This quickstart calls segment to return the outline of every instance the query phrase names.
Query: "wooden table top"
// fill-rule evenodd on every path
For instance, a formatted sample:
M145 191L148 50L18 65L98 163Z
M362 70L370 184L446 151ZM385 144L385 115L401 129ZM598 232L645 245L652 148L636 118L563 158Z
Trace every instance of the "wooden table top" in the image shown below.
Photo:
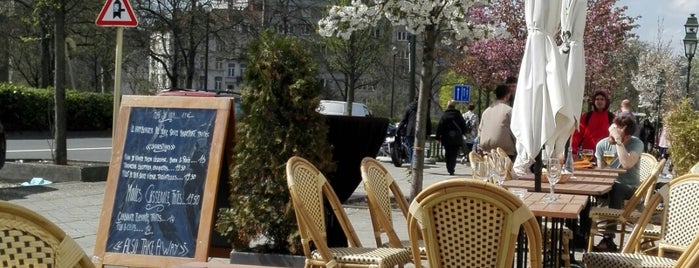
M174 267L177 268L274 268L276 267L252 265L234 264L214 263L200 262L190 262L192 263L187 263L180 265ZM276 268L280 268L282 267L278 267Z
M624 172L617 172L600 170L590 169L575 169L574 172L575 175L593 176L604 177L609 177L616 178L619 174Z
M626 170L626 169L619 168L603 167L594 167L592 168L580 168L579 170L583 171L592 172L610 173L614 173L619 174L628 172Z
M599 196L607 193L612 189L612 184L604 184L582 183L566 183L562 184L556 184L554 190L555 193L580 195L595 196ZM525 180L521 179L519 180L508 180L503 183L503 187L508 188L524 188L530 191L534 191L534 180ZM549 184L541 182L541 192L549 192Z
M582 183L593 184L612 185L616 179L616 176L613 177L596 175L586 174L580 174L576 171L573 176L568 179L565 183L560 183L556 185L569 184L580 184ZM524 180L533 181L535 176L532 174L526 174L528 175L518 177L520 180Z
M547 217L569 219L577 219L580 212L588 202L588 197L583 195L561 194L556 194L557 200L553 203L547 203L544 199L547 195L546 193L536 192L528 192L525 196L523 202L532 212L536 217Z

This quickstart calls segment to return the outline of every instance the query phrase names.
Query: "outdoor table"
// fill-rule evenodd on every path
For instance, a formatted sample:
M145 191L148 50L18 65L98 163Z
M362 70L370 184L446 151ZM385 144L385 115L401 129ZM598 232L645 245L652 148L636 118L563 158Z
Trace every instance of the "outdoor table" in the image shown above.
M612 184L604 184L582 183L565 183L561 184L556 184L554 190L555 193L564 194L571 194L591 196L600 196L611 191ZM506 188L523 188L529 191L534 191L535 187L533 180L527 180L521 179L519 180L508 180L503 182L502 186ZM549 184L541 182L542 191L549 192Z
M251 265L235 264L215 263L199 262L189 262L191 263L187 263L179 265L174 266L174 268L264 268L274 268L276 267L264 266ZM282 267L278 267L276 268L280 268Z
M537 218L541 227L544 242L543 257L543 261L544 267L558 267L560 263L557 264L560 259L560 254L564 248L562 238L566 220L574 224L577 219L579 214L588 202L588 197L583 195L561 194L556 194L557 200L553 203L547 203L544 198L549 194L540 192L528 192L522 201ZM526 260L526 238L520 234L518 241L519 245L517 253L517 267L523 267ZM570 260L574 262L574 256L569 252L565 252L570 255ZM550 240L550 245L545 241Z
M588 176L609 177L611 177L615 178L621 173L625 173L623 172L618 172L610 171L598 170L586 168L577 168L579 169L574 169L574 173L577 177L579 175Z
M556 186L564 184L582 184L586 183L589 184L593 184L612 185L616 179L616 176L612 177L603 175L583 174L579 174L576 169L576 171L573 176L568 179L565 183L560 183ZM534 181L534 174L527 174L527 175L519 177L519 181L520 180Z

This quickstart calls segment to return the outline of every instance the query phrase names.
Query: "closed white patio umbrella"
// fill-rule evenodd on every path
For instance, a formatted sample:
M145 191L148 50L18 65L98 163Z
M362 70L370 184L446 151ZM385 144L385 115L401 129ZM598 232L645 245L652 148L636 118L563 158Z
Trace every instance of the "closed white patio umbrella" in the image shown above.
M554 37L559 30L562 1L532 0L525 0L525 16L528 32L523 59L519 74L514 105L512 113L511 129L517 140L517 159L515 165L522 170L526 170L541 150L543 145L547 146L547 154L552 155L558 155L563 149L573 127L574 120L569 100L565 66ZM540 174L538 176L536 189L540 189Z
M585 80L585 59L583 41L584 32L586 21L587 0L566 0L561 11L561 20L562 38L564 42L561 50L566 70L566 78L568 85L569 99L569 103L574 121L574 128L578 126L582 110Z

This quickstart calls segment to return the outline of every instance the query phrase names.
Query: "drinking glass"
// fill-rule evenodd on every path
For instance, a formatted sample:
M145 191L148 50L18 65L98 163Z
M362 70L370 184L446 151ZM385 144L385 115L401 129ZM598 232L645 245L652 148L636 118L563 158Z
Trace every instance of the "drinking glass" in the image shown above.
M503 157L496 157L494 160L494 171L496 180L499 186L503 186L502 185L507 175L507 158Z
M473 161L473 171L472 171L474 179L478 179L487 182L488 178L488 169L486 161Z
M557 158L550 158L547 162L547 178L549 182L550 190L550 195L546 199L548 203L554 203L557 199L554 193L554 189L555 185L559 181L561 174L561 164Z
M615 151L613 150L605 150L603 155L603 159L607 166L609 166L614 159L615 157Z
M593 157L594 153L592 149L583 149L582 152L582 159L586 161L591 162Z

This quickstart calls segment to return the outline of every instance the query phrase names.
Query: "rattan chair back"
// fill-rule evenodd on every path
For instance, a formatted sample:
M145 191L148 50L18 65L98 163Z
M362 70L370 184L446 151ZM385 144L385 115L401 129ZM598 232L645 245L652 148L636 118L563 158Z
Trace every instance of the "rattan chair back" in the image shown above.
M367 198L377 247L380 247L384 245L382 238L385 234L392 247L403 247L403 244L397 235L393 227L393 203L390 196L392 196L402 213L401 217L407 218L408 210L408 203L394 179L382 164L375 159L370 157L364 157L361 162L360 167L362 179Z
M646 153L642 153L640 157L639 164L639 179L642 181L649 177L652 172L653 172L656 165L658 161L656 159L653 155Z
M72 238L52 222L37 213L19 205L0 200L0 267L36 267L59 268L94 267L92 263L83 250Z
M408 263L412 261L409 250L394 248L363 248L359 239L348 217L337 196L325 177L314 165L305 159L294 156L289 159L286 166L287 182L296 216L306 261L306 267L333 267L337 265L341 267L391 267ZM327 243L326 213L324 204L326 201L339 223L350 246L346 248L336 247L330 248Z
M409 234L414 258L418 258L419 252L415 250L418 237L422 236L427 253L428 266L433 268L446 267L512 267L518 234L521 227L527 236L530 261L530 267L542 267L542 236L538 222L532 213L519 198L502 188L492 184L476 180L452 179L433 184L425 189L412 201L408 221ZM414 263L417 268L423 267L421 263Z
M395 230L393 224L393 204L391 195L402 215L397 216L407 220L408 213L408 203L400 188L394 179L381 163L375 159L370 157L366 157L362 161L360 166L364 189L367 195L367 199L376 243L377 247L397 247L410 248L410 241L406 239L400 239ZM420 245L422 259L426 257L425 253L424 246ZM388 242L383 242L384 235L388 240Z
M663 211L664 225L661 232L662 239L658 245L661 252L666 249L680 250L689 245L692 241L696 233L699 232L699 207L699 174L688 174L672 180L669 184L669 190L664 190L662 194L664 195L667 201L663 203L664 209Z

